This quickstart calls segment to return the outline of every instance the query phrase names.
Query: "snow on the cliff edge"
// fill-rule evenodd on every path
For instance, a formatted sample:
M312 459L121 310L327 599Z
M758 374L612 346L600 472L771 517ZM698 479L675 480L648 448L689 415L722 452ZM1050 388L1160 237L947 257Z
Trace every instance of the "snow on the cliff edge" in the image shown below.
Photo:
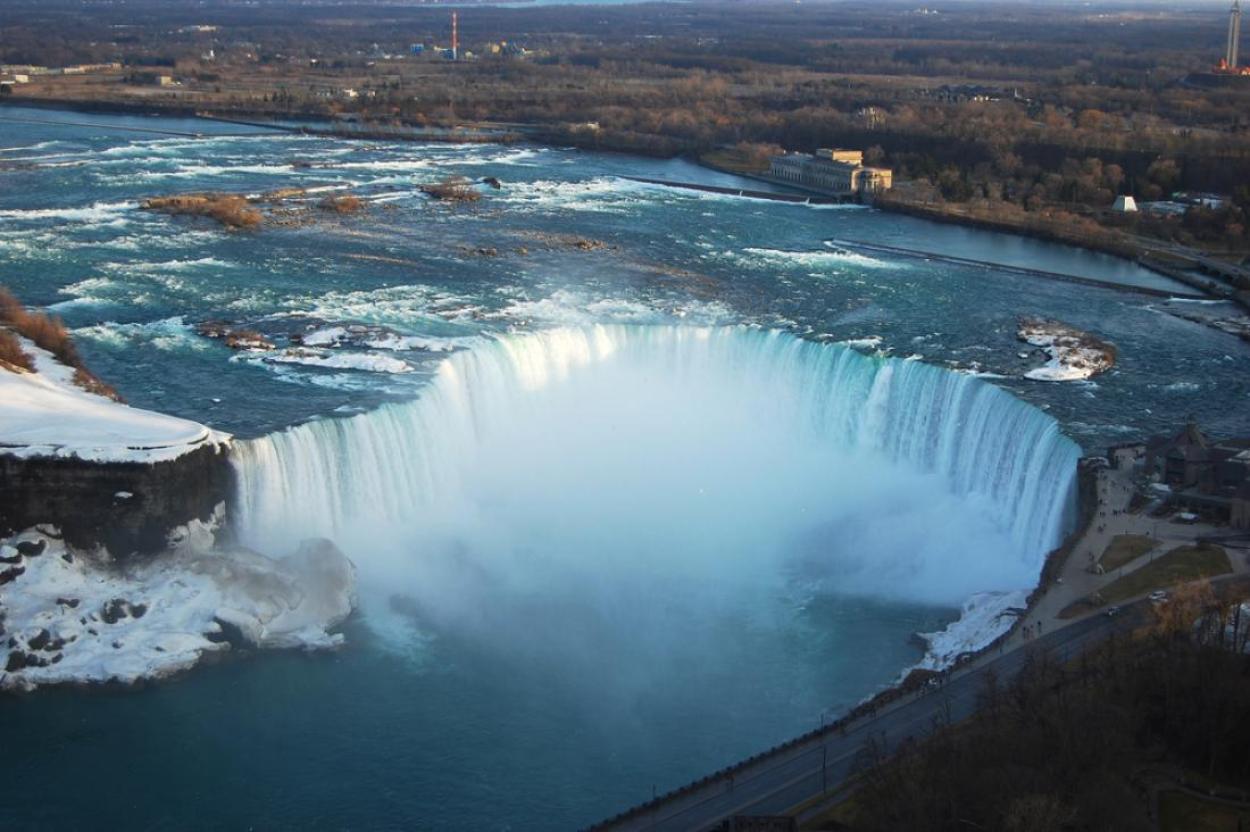
M14 372L0 368L0 453L24 457L50 456L72 457L101 462L154 462L172 459L204 445L227 442L230 437L198 423L121 404L77 387L73 382L74 371L26 339L21 339L24 351L34 360L36 372Z
M941 670L953 665L961 654L981 650L1010 629L1017 619L1014 611L1025 608L1029 590L1004 592L986 592L973 595L963 604L960 618L940 632L916 634L927 644L926 657L915 667L930 670Z
M205 550L203 530L189 530L181 544L165 555L127 566L110 562L106 553L71 551L51 533L29 531L0 543L0 689L28 690L48 684L122 682L164 677L192 667L205 655L230 649L226 636L254 647L317 649L338 646L344 637L329 631L347 617L355 605L355 567L328 540L305 541L293 555L275 560L247 550Z

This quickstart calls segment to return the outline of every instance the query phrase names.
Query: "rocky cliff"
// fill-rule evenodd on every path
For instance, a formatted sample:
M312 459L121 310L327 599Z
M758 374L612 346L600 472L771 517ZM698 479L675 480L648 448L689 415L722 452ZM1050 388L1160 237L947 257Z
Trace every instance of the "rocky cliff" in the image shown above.
M228 445L211 443L170 460L151 462L110 462L88 461L73 457L20 457L0 452L0 537L41 524L58 527L69 545L81 548L103 546L118 558L140 553L164 551L170 531L195 519L208 520L217 505L228 499L233 479L227 459Z

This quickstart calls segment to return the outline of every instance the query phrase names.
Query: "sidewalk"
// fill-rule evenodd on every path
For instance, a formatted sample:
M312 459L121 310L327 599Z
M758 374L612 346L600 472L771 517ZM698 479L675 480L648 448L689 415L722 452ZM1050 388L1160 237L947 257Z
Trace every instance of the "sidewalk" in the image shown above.
M1059 613L1071 604L1150 563L1156 558L1176 548L1194 543L1201 537L1217 534L1227 529L1204 524L1182 524L1127 511L1136 489L1130 473L1103 468L1097 472L1098 513L1085 536L1076 544L1060 575L1014 630L1003 648L1011 649L1027 642L1024 633L1026 629L1036 636L1089 616L1103 614L1102 610L1091 611L1068 619L1058 619ZM1142 535L1160 541L1152 550L1115 570L1102 574L1095 574L1089 570L1097 563L1112 540L1119 535ZM1230 553L1234 575L1250 571L1246 558Z

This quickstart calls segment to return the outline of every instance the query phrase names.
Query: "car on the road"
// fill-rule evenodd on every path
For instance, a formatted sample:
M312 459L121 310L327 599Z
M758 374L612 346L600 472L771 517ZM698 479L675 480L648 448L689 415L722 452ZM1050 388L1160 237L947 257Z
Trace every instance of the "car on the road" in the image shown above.
M1153 604L1160 604L1166 602L1169 596L1167 592L1163 590L1157 590L1150 593L1148 597L1150 602Z
M1119 614L1120 610L1120 606L1111 606L1106 609L1105 614L1108 617L1113 617Z

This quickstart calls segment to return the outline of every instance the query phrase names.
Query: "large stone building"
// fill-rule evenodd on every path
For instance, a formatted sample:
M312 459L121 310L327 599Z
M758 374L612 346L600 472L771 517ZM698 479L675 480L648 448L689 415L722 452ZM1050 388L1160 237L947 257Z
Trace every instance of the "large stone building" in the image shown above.
M1155 437L1145 443L1115 446L1109 449L1108 458L1114 468L1130 468L1140 465L1151 479L1168 486L1177 502L1195 509L1206 509L1227 517L1233 528L1250 529L1250 439L1215 440L1207 436L1195 422L1191 421L1175 435Z
M1205 494L1229 496L1250 480L1250 440L1213 440L1203 433L1196 423L1191 421L1176 436L1155 438L1146 444L1147 465L1159 476L1161 481L1174 489L1194 489Z
M770 164L769 176L773 179L807 189L830 193L868 195L887 190L892 187L892 171L888 169L864 166L862 150L820 149L814 154L789 153L773 157Z

